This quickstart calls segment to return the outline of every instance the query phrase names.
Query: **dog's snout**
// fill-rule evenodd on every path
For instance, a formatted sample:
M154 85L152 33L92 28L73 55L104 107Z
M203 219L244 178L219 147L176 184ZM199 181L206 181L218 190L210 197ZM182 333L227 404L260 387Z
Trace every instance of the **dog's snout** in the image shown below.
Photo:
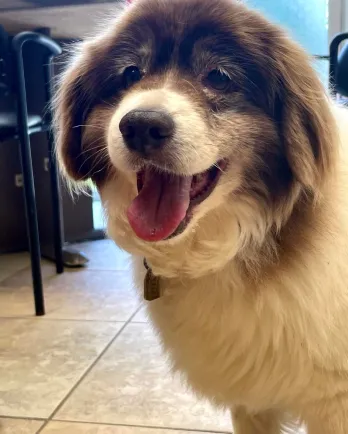
M165 143L172 135L174 131L174 122L171 116L163 110L141 110L137 109L129 112L120 120L119 128L122 134L128 148L141 154L145 154L154 150L162 147Z

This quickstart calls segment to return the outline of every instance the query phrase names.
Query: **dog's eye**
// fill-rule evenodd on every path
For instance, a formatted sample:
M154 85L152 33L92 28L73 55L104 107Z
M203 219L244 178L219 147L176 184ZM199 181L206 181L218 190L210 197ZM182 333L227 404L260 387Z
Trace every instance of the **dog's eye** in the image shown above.
M229 85L231 80L230 79L226 74L218 70L214 70L210 72L206 78L206 81L209 86L217 90L225 90Z
M141 71L135 66L131 66L126 68L123 74L124 82L126 88L130 87L132 85L137 82L141 80L142 76Z

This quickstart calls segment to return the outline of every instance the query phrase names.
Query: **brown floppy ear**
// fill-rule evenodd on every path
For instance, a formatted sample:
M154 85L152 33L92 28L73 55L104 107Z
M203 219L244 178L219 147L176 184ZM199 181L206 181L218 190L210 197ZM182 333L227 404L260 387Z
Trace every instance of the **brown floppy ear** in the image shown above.
M279 131L290 167L296 179L308 190L317 191L328 178L328 174L332 171L337 150L337 136L335 122L331 110L329 99L318 76L312 67L309 57L303 50L282 34L282 38L278 38L278 44L273 58L274 62L273 68L276 76L274 84L275 96L274 114L279 126Z
M56 152L64 172L69 177L77 181L81 181L91 178L101 178L101 173L104 169L107 152L102 152L106 146L104 133L106 110L109 106L105 101L115 94L115 89L120 88L119 77L115 77L114 59L112 52L115 36L111 25L110 32L90 41L84 42L78 47L79 51L75 56L72 61L68 62L68 67L59 80L53 105L54 117L54 124L56 135Z
M60 78L57 88L54 103L54 124L56 136L56 147L57 155L63 169L67 175L75 180L86 180L90 175L90 165L86 159L82 150L82 129L89 111L92 105L94 76L93 65L88 54L88 50L83 51L74 60Z

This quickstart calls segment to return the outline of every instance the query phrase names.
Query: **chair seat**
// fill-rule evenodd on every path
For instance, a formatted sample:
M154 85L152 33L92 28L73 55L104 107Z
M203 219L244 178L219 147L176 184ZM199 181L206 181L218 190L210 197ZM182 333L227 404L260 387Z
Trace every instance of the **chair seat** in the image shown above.
M16 128L17 126L17 115L14 113L1 113L0 111L0 129L6 128ZM40 124L42 120L40 116L38 115L29 115L28 118L28 123L30 128Z
M0 141L8 140L15 137L17 133L17 117L15 113L0 113ZM39 127L42 121L41 117L37 115L28 115L28 124L29 128Z
M338 92L342 95L346 97L348 97L348 44L342 48L342 49L338 57L337 65L336 78L336 87Z

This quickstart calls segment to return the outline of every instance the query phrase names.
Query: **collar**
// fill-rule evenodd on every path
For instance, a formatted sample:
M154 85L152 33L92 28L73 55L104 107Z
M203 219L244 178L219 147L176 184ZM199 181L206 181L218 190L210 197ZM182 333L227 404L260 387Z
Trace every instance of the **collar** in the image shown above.
M144 259L144 266L147 271L145 276L144 283L144 299L147 301L153 301L160 298L161 296L160 277L154 275L145 258Z

